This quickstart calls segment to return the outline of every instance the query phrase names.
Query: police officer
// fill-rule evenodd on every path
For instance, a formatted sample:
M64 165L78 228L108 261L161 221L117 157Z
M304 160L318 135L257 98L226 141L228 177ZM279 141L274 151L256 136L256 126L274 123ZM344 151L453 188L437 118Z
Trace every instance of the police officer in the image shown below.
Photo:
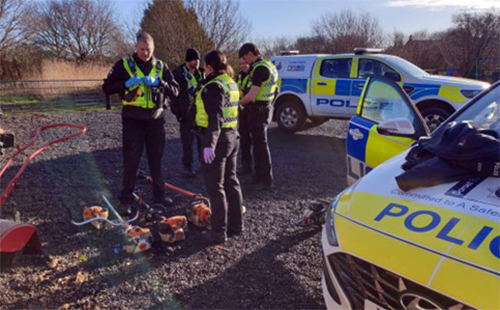
M238 111L239 91L237 85L231 77L232 69L227 63L226 55L218 51L211 51L205 57L205 71L206 77L196 98L196 124L203 136L202 140L203 158L202 168L205 184L210 197L212 213L211 222L211 230L205 235L210 243L221 243L225 242L227 235L239 235L243 232L242 211L242 193L236 172L239 137L237 129L238 121Z
M257 46L252 43L246 43L239 49L239 58L242 58L246 63L250 64L250 78L252 85L248 93L240 100L240 104L246 109L248 108L248 119L249 129L252 140L256 174L253 183L258 185L263 189L269 189L272 187L273 179L272 165L267 136L267 129L272 117L273 108L272 103L275 97L277 90L278 75L275 66L270 62L261 58L261 53Z
M200 82L204 77L203 72L199 69L200 63L200 55L196 49L189 48L186 52L185 62L173 71L173 75L179 86L179 96L172 101L171 107L172 113L176 115L177 119L180 124L180 135L183 148L183 155L182 159L185 175L193 178L196 174L193 168L193 142L195 137L192 131L194 124L196 111L195 108L195 102L196 90ZM199 145L199 139L196 139L198 147Z
M240 105L239 118L239 125L238 130L240 134L240 141L241 159L242 163L241 168L238 172L239 175L248 175L252 173L253 169L252 142L250 134L248 119L248 109L246 109ZM241 58L239 60L239 65L240 71L237 76L236 82L240 91L240 98L243 98L248 92L250 90L251 84L249 73L250 66Z
M165 199L161 171L161 160L165 143L164 112L168 99L178 95L178 86L171 72L166 64L153 56L154 42L151 35L141 31L137 36L135 53L117 62L113 67L104 82L103 91L108 95L119 93L123 104L122 113L123 157L124 168L122 193L121 191L120 202L126 206L134 201L132 194L134 189L136 176L141 156L145 146L151 175L153 180L153 187L154 203L171 203L170 199Z

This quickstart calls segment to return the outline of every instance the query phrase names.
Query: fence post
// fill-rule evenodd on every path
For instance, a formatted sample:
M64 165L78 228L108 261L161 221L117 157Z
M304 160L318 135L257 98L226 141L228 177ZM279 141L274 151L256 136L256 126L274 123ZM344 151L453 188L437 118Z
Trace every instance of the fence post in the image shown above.
M110 110L111 109L110 100L110 96L108 95L106 95L106 110Z

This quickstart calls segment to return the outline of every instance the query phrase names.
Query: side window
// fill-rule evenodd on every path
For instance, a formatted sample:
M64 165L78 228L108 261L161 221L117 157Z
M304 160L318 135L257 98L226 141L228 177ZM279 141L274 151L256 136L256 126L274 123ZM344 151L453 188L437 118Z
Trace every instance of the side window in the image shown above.
M385 63L380 63L381 75L385 77L387 77L389 76L385 73L391 73L395 74L399 76L399 73L398 73L390 67L384 64Z
M351 69L352 59L348 58L349 59L329 59L323 60L320 69L320 75L324 77L333 78L349 78Z
M361 116L376 123L380 123L390 119L399 118L404 118L415 124L417 117L412 109L408 106L408 102L404 100L400 93L392 86L384 82L385 81L373 80L366 91L362 106Z
M383 63L376 60L370 59L359 59L358 68L358 79L366 79L369 75L387 77L386 73L391 73L395 74L399 76L399 73Z
M379 62L376 61L371 59L359 59L358 66L358 78L361 79L366 79L368 76L372 75L376 75L379 68Z

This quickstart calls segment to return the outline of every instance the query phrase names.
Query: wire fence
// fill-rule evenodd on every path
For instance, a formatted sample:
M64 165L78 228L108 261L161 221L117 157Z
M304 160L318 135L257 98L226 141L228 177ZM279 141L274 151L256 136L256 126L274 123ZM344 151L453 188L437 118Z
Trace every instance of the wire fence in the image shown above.
M102 91L102 86L103 80L4 80L0 82L0 106L2 113L20 113L43 112L82 111L87 110L110 109L114 106L119 106L120 102L118 96L107 97Z

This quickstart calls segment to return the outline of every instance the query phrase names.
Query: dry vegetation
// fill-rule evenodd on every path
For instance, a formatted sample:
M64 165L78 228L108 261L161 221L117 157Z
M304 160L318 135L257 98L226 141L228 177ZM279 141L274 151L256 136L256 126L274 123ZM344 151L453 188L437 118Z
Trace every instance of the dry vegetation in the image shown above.
M73 62L61 60L44 60L42 63L38 72L21 75L19 81L6 83L2 83L1 87L2 95L2 103L29 102L37 102L41 100L47 100L51 101L56 100L60 101L62 97L66 101L70 100L74 94L81 94L86 92L99 93L103 80L109 71L110 66L101 64L91 63L84 63L80 64Z
M87 63L79 64L72 62L61 60L45 60L41 67L41 71L39 74L25 79L42 80L87 80L104 79L109 71L110 66L106 65L91 63Z

